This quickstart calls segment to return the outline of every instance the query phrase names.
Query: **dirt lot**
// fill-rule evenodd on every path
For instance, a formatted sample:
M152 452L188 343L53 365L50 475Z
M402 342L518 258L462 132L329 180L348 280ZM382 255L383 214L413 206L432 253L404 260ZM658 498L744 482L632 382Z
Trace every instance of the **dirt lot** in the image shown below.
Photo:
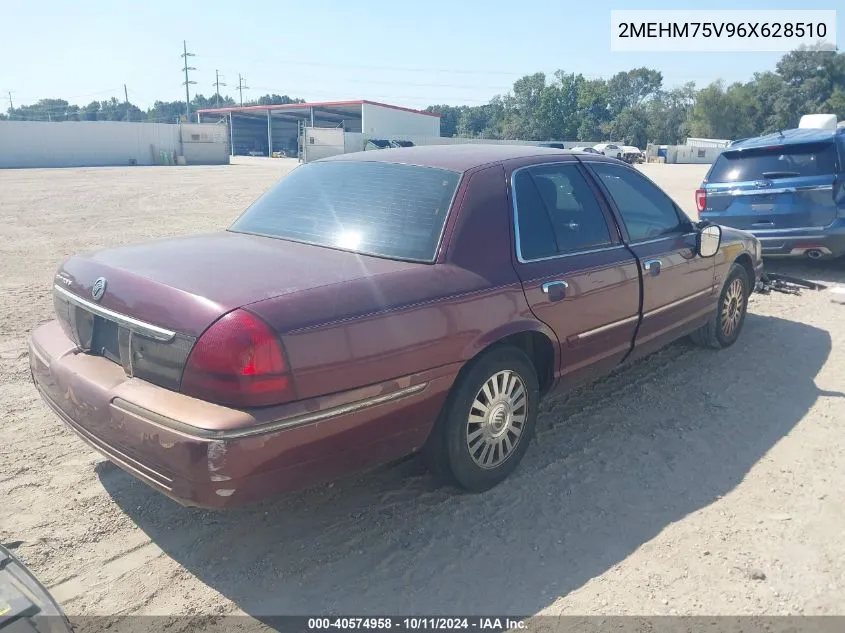
M220 229L292 165L287 161L253 160L226 167L122 168L0 171L0 446L0 542L23 541L17 551L72 614L386 613L769 614L845 614L844 467L845 308L820 295L755 297L741 340L730 350L710 353L681 342L582 391L545 403L538 436L516 476L480 497L435 488L415 460L330 486L225 514L181 508L101 459L71 434L41 402L29 381L26 336L33 327L51 318L51 276L63 258L75 252L163 236ZM650 165L643 168L689 210L703 167ZM778 267L821 280L845 282L845 265Z

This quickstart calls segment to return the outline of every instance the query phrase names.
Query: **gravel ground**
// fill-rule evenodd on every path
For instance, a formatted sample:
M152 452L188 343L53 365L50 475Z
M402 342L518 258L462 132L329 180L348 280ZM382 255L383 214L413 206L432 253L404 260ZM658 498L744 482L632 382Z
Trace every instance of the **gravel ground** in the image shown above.
M536 441L515 476L487 494L469 497L434 487L416 460L242 510L219 513L181 508L100 458L69 432L39 399L29 380L26 336L33 327L52 318L50 291L55 267L71 253L163 236L222 229L294 162L243 159L228 167L120 168L0 171L0 401L4 414L0 429L0 542L22 541L16 551L73 615L163 614L467 613L560 614L845 614L845 523L843 451L845 310L823 294L755 296L740 342L722 353L701 350L682 342L579 391L545 402ZM704 167L647 165L642 168L689 210ZM831 282L845 282L845 265L788 265L777 269Z

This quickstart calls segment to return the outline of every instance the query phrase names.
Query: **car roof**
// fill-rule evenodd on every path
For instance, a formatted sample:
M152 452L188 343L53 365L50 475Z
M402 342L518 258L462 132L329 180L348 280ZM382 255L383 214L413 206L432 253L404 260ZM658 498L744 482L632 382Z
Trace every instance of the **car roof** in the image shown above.
M573 154L571 151L530 145L504 144L452 144L448 145L430 145L396 148L374 151L346 153L322 159L315 162L336 161L370 161L409 164L447 169L455 171L466 171L486 164L527 157L538 157L559 156L563 153Z
M726 152L745 149L758 148L763 148L772 146L791 145L807 143L823 142L831 140L838 134L842 134L842 130L835 130L815 128L797 128L785 130L762 136L743 139L735 142L727 148Z

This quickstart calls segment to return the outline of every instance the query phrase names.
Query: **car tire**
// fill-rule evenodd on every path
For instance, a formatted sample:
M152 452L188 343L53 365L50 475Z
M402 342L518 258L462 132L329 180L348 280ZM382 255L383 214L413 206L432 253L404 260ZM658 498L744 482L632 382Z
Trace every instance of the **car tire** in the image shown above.
M502 482L516 469L528 448L535 429L539 400L539 381L533 364L524 352L513 346L494 347L470 363L460 375L449 395L423 452L430 471L443 483L453 485L470 492L482 492L490 489Z
M729 347L735 343L742 329L747 312L748 300L752 290L745 270L741 265L734 263L731 267L720 294L716 309L711 315L706 324L691 334L692 341L703 348L722 349Z

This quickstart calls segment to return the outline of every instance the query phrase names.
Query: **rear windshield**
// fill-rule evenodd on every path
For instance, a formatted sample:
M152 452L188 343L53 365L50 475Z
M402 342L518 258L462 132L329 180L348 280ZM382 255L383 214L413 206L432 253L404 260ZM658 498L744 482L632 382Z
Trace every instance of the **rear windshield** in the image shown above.
M722 154L716 159L708 179L709 182L738 182L807 176L833 175L835 171L835 146L831 141L826 143L806 144L752 149L741 151L728 151Z
M331 161L312 163L298 167L257 201L230 227L231 231L263 235L396 259L430 262L434 260L441 233L460 178L460 173L435 168L376 162Z

